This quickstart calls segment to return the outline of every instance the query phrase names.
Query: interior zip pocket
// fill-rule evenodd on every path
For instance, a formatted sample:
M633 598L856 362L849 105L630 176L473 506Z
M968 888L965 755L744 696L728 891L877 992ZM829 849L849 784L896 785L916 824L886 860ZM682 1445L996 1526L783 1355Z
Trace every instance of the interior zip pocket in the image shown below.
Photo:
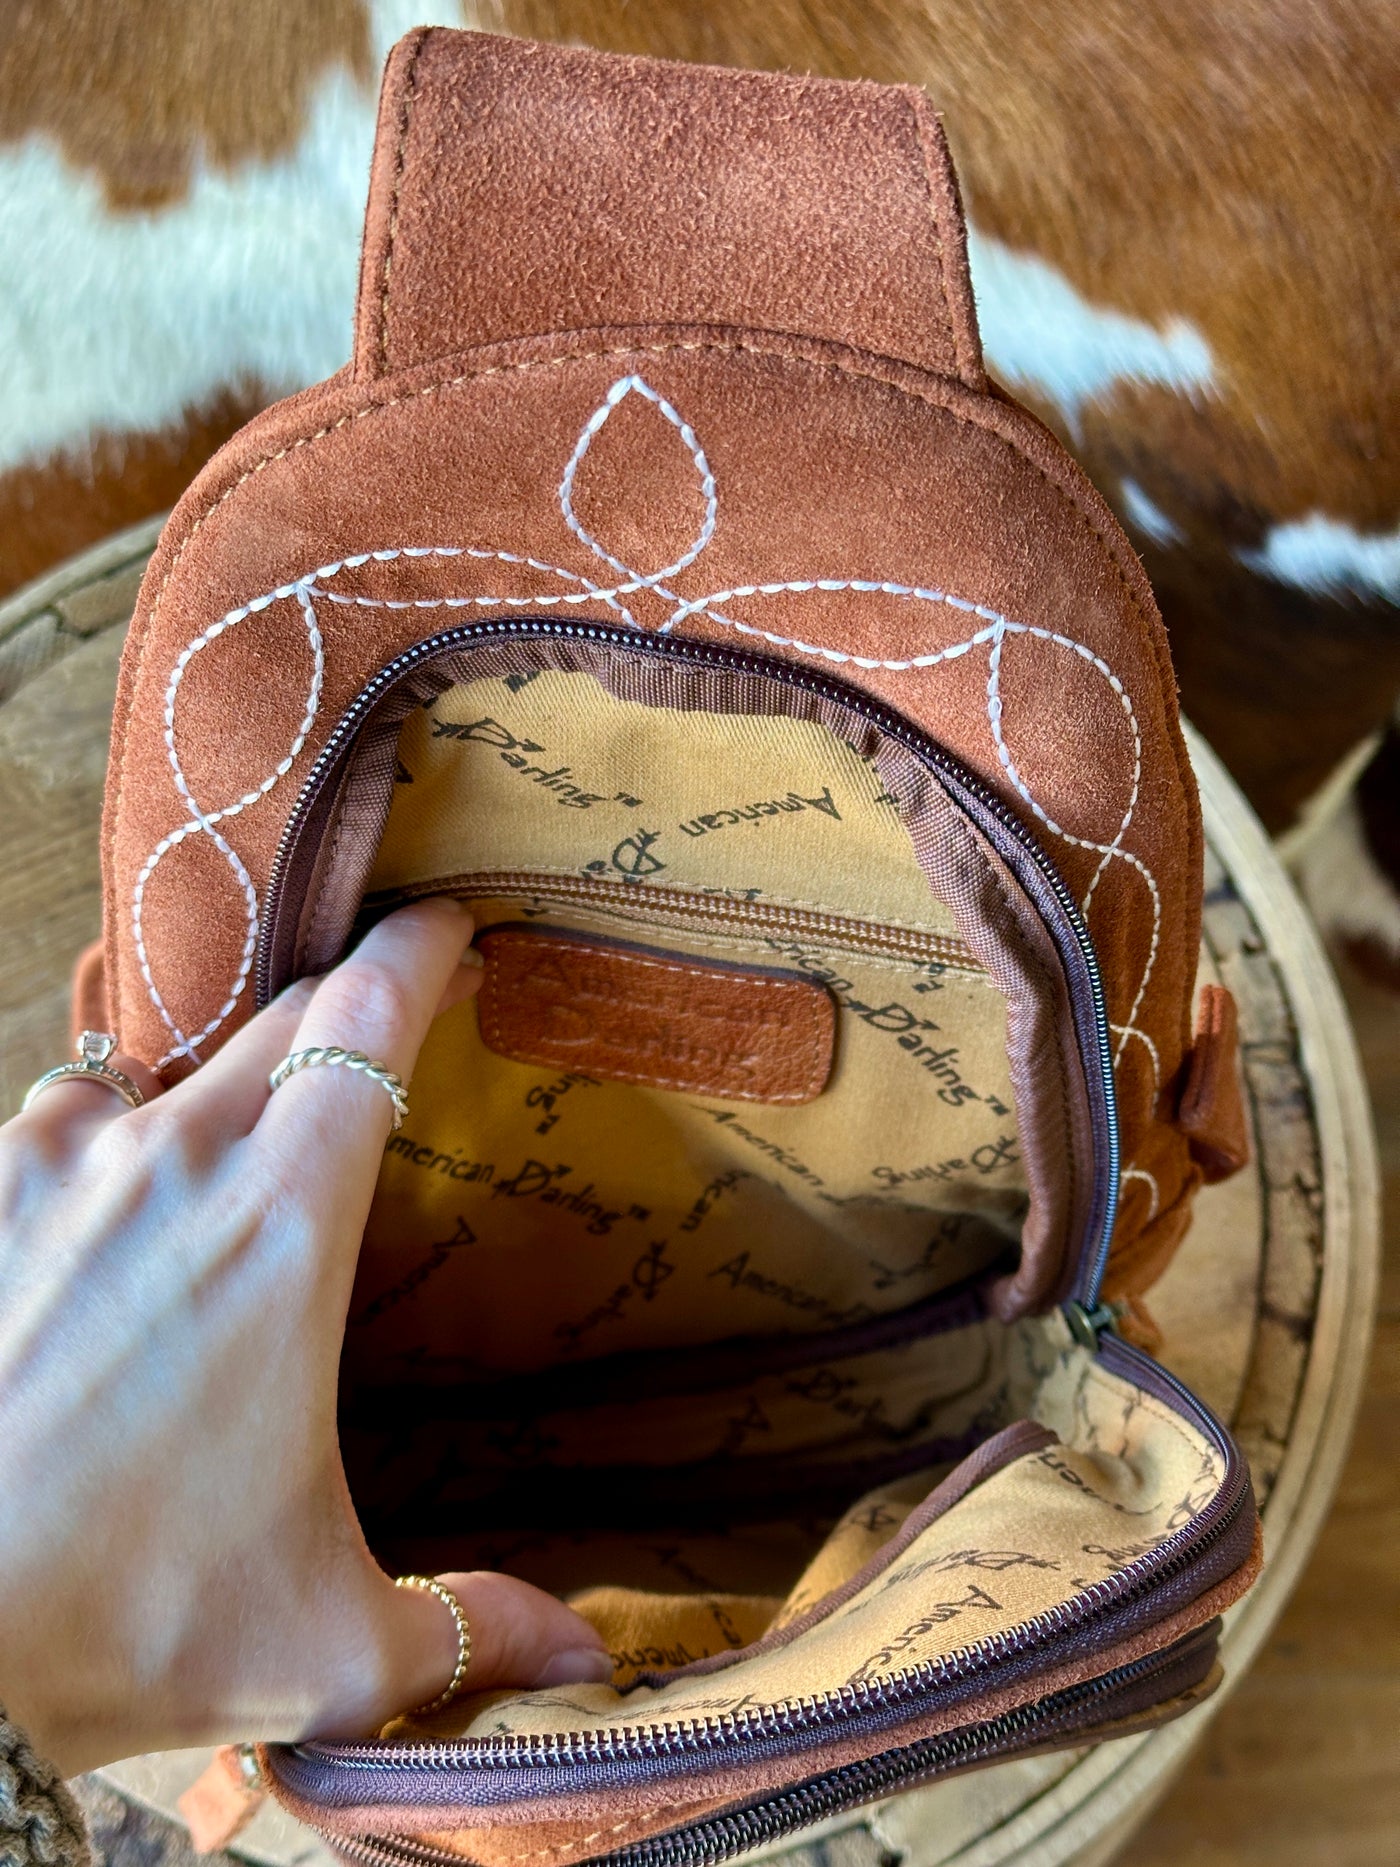
M1077 904L1036 838L978 776L894 710L834 678L708 642L586 623L514 618L455 629L417 643L383 667L339 719L317 759L285 828L265 889L256 960L257 1000L264 1004L301 972L323 970L343 952L366 894L393 792L399 732L408 715L453 684L504 671L531 674L541 666L650 683L659 692L723 694L735 711L789 711L824 721L840 736L877 734L891 756L908 757L921 785L929 780L1011 884L1003 898L1019 921L1016 937L1049 944L1038 966L1048 989L1045 1035L1061 1050L1062 1133L1038 1147L1047 1214L1060 1212L1056 1245L1027 1259L1006 1313L1069 1299L1092 1313L1111 1241L1117 1196L1119 1155L1110 1040L1099 965Z
M754 939L771 948L779 943L801 942L824 950L914 963L933 969L983 974L984 969L965 944L954 936L919 927L873 923L826 910L764 899L659 886L645 882L616 883L600 877L559 875L536 871L486 872L437 877L370 894L365 900L362 921L371 923L402 903L432 895L448 895L465 901L508 900L521 902L525 908L576 910L593 918L685 933L702 938Z

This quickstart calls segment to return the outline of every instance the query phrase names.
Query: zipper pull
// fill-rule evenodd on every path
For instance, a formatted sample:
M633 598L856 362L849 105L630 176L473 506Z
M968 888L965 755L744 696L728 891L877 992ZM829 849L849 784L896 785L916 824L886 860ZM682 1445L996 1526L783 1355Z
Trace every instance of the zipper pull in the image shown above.
M1123 1306L1113 1303L1101 1303L1091 1311L1078 1299L1071 1299L1062 1306L1069 1330L1076 1343L1096 1351L1104 1333L1116 1334L1118 1322Z

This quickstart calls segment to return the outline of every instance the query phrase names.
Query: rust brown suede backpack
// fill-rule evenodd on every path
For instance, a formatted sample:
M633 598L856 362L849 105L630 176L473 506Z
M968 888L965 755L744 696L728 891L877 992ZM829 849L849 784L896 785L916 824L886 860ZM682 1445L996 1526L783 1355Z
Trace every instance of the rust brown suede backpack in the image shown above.
M1183 1236L1195 1187L1244 1157L1229 997L1210 987L1193 1042L1202 840L1164 634L1141 568L1106 507L1052 437L984 376L955 185L939 123L917 91L672 65L439 30L411 35L389 60L374 160L352 365L255 419L202 473L168 524L143 587L123 666L105 818L105 976L88 978L123 1046L177 1080L294 977L331 966L368 918L423 892L470 898L488 968L482 994L435 1025L385 1159L346 1334L341 1443L368 1540L390 1570L505 1568L569 1597L609 1640L615 1683L471 1697L365 1744L305 1743L260 1753L273 1790L347 1856L376 1863L709 1862L945 1771L1142 1727L1194 1704L1215 1684L1217 1618L1258 1566L1256 1517L1242 1458L1209 1412L1114 1325Z

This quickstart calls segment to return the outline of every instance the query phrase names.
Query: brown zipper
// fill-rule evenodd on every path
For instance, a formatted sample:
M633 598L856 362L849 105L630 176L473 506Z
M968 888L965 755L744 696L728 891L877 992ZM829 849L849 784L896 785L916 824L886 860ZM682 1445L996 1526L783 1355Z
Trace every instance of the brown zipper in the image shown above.
M363 905L367 917L376 918L401 903L431 895L448 895L461 899L516 899L546 907L575 907L602 918L707 934L755 934L771 942L777 938L805 941L829 950L929 964L952 970L982 974L984 970L964 943L953 936L916 928L868 923L856 917L757 899L638 883L615 883L602 878L523 871L480 871L430 879L370 894Z

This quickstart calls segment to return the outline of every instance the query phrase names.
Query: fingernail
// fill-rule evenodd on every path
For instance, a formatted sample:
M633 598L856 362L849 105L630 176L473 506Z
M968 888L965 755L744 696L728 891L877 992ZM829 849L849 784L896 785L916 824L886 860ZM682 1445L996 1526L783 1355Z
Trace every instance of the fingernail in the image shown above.
M475 946L468 946L461 955L460 964L469 968L484 968L485 962L483 954Z
M579 1683L606 1683L612 1681L613 1665L609 1653L596 1648L566 1650L553 1654L533 1683L539 1687Z

